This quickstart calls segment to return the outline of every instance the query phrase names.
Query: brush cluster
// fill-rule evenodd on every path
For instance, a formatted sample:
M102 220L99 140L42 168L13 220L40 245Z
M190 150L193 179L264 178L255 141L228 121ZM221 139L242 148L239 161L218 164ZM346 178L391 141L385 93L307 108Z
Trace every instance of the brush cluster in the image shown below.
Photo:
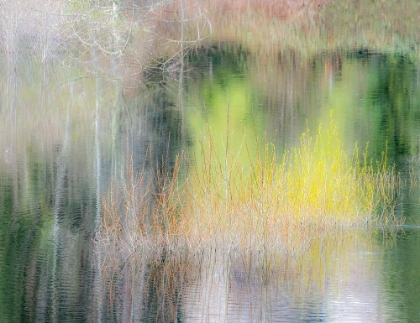
M171 176L158 175L155 181L144 170L136 177L132 174L130 184L114 191L105 203L104 228L104 238L115 246L122 242L133 251L137 246L180 245L195 248L214 246L239 249L267 250L271 248L287 251L307 248L312 240L334 230L352 227L367 228L374 226L398 224L394 212L396 191L399 185L399 177L386 163L386 151L380 161L375 162L367 157L367 148L360 158L357 144L351 157L346 154L338 135L336 125L332 121L327 129L320 126L315 137L311 136L308 131L302 135L299 146L278 156L273 145L266 144L262 154L247 167L242 167L237 154L228 150L222 155L214 150L213 137L201 140L201 154L190 158L185 172L181 171L183 162L178 159Z

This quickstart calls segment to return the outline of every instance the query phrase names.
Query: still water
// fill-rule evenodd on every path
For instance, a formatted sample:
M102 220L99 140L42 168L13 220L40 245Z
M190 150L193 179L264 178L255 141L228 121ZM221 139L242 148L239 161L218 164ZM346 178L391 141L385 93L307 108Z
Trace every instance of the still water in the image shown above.
M363 49L321 54L310 59L298 58L292 50L262 62L233 44L219 44L190 52L186 59L184 72L151 73L148 85L138 89L124 89L124 85L106 78L94 77L52 63L26 62L14 67L6 60L2 64L0 125L0 322L415 322L420 321L420 227L420 191L417 185L420 177L420 68L416 62L398 53L379 53ZM261 145L255 138L274 143L280 153L297 145L301 134L307 130L314 132L321 123L328 123L332 114L345 148L351 151L357 141L362 148L368 143L370 157L378 159L387 146L389 164L395 163L403 184L398 194L398 215L406 218L406 225L398 231L389 233L381 230L340 232L311 242L303 255L275 256L254 249L244 254L234 250L163 250L158 254L129 250L115 250L97 235L105 210L103 205L112 185L128 183L129 169L152 171L158 166L172 167L176 156L182 151L200 152L199 139L207 131L216 139L228 132L233 147L247 145L247 159L255 159Z

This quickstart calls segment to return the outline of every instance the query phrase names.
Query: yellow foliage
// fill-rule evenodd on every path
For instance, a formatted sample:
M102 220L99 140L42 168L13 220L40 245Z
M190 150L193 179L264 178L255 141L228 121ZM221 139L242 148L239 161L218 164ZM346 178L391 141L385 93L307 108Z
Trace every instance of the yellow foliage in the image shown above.
M302 135L298 147L283 153L280 159L273 144L267 144L258 157L243 163L244 167L237 161L238 154L217 154L211 135L204 136L201 143L200 162L191 159L186 176L182 174L180 158L171 177L158 177L158 185L147 184L141 173L123 193L117 203L114 198L107 202L104 229L106 241L130 241L158 246L163 243L173 245L181 244L196 248L210 246L254 250L275 250L289 252L307 248L313 239L322 237L333 230L353 227L364 228L380 225L398 225L394 212L395 204L395 194L399 184L399 178L392 167L386 166L386 150L381 161L375 163L367 157L367 148L361 157L356 144L350 158L345 152L339 139L336 126L332 120L327 128L320 126L315 138L307 131ZM154 204L147 198L148 190L155 199ZM125 215L121 216L121 208ZM242 149L248 149L245 144Z
M183 188L185 199L180 200L181 210L181 220L178 233L191 241L200 242L207 239L232 243L259 246L267 243L284 245L290 242L290 236L299 241L309 239L334 228L374 225L396 223L394 212L394 196L398 183L398 176L386 164L385 152L383 160L375 164L367 158L367 147L360 161L357 144L351 157L345 153L338 135L336 126L332 120L326 130L321 125L314 139L307 131L302 135L299 146L291 151L286 151L278 161L274 145L267 144L263 153L253 162L250 171L237 167L234 160L227 153L222 161L215 156L211 139L202 141L202 161L198 170L193 167Z

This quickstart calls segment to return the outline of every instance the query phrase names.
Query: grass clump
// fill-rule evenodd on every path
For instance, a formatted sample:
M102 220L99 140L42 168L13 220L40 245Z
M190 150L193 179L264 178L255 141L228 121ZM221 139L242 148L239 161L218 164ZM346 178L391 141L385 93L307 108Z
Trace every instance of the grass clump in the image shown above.
M367 148L361 155L356 144L352 156L347 155L340 141L336 125L332 120L327 128L320 126L316 135L312 137L308 131L303 134L297 147L278 156L273 145L267 144L257 159L251 160L250 167L241 166L240 154L231 154L226 142L224 155L216 151L212 136L201 141L201 154L190 159L188 174L182 177L178 160L172 176L158 178L159 185L145 184L143 174L119 195L118 207L114 201L106 205L105 225L109 242L114 230L124 244L137 243L152 246L160 245L171 246L188 246L192 248L215 246L231 249L265 250L273 248L287 252L309 247L312 239L321 237L333 230L353 227L366 228L373 226L398 224L394 209L399 179L392 167L387 166L386 151L380 161L375 162L367 157ZM149 191L151 198L146 198ZM247 149L245 144L241 149Z

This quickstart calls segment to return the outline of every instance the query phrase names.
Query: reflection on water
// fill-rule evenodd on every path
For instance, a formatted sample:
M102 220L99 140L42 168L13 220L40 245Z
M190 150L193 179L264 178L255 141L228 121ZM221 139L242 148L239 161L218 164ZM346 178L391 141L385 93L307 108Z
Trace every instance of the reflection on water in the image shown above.
M198 140L203 132L211 128L213 138L221 139L215 146L222 152L227 135L230 131L232 147L247 146L246 156L238 156L246 169L246 160L256 158L261 146L256 137L275 143L278 152L295 147L304 130L315 131L320 123L326 122L332 109L343 141L350 150L357 140L362 148L369 141L369 155L377 160L387 144L390 160L405 181L419 176L420 103L418 64L400 54L384 54L363 50L324 53L308 59L298 58L292 51L260 62L239 47L220 44L189 55L184 90L176 81L163 77L127 100L118 90L121 85L106 79L98 79L53 63L47 65L30 58L17 70L6 61L1 64L0 124L0 322L204 322L374 322L415 321L419 316L419 258L420 230L409 227L397 232L342 232L311 243L304 255L285 257L251 249L248 253L218 250L163 250L153 254L135 249L136 233L129 227L119 228L124 246L117 246L108 240L95 245L97 228L103 213L102 200L107 197L111 183L129 183L128 169L144 171L147 183L156 184L156 169L167 167L159 176L170 174L176 155L185 149L199 154ZM417 185L405 185L399 193L400 209L408 224L419 225L420 191ZM145 196L153 202L153 196Z
M360 255L367 253L373 253L362 237L342 237L335 237L316 246L310 251L315 254L307 259L268 260L255 257L231 257L220 264L216 261L215 272L194 283L191 292L186 295L186 321L197 322L208 320L216 322L224 321L235 322L243 321L254 322L283 322L318 321L343 321L343 316L352 321L350 314L358 321L371 321L377 315L381 315L382 309L376 307L381 305L371 301L381 296L376 288L378 282L373 270L380 268L380 264L371 271L365 271L365 267L371 260ZM339 250L346 247L347 254Z
M133 257L127 263L124 270L118 271L118 277L112 302L116 304L116 320L124 322L138 321L233 322L373 322L397 321L406 316L393 301L401 301L393 296L395 289L387 284L387 277L396 273L387 271L387 264L393 252L383 247L382 243L372 237L370 233L362 232L353 232L346 234L332 235L315 243L304 257L289 258L283 259L269 254L259 253L238 254L234 252L213 251L209 250L196 253L175 251L156 256Z

